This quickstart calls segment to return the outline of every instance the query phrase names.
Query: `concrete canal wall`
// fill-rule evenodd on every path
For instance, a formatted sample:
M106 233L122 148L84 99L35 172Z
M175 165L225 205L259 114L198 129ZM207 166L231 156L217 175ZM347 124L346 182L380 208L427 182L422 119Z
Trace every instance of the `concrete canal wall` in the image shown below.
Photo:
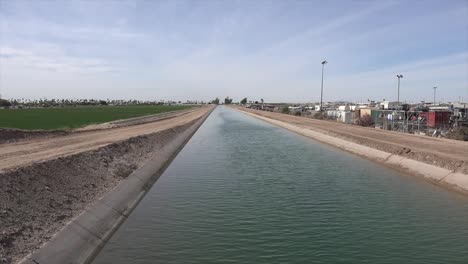
M155 155L146 162L143 166L136 170L103 197L75 218L69 222L45 244L41 248L22 259L19 263L28 264L34 264L90 263L118 228L126 219L155 182L210 114L214 107L200 118L186 126L168 131L170 135Z
M463 193L468 194L468 175L463 173L436 166L383 151L328 135L294 125L281 121L244 111L238 108L234 108L245 114L278 126L282 127L299 134L319 141L360 156L370 160L375 161L404 173L421 177L431 182Z

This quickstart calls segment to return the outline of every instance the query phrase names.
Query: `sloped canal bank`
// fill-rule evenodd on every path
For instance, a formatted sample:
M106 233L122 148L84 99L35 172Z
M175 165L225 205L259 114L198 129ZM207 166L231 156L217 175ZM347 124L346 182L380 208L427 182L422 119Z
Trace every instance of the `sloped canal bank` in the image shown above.
M38 149L24 146L43 145L44 141L22 142L22 146L40 159L34 163L0 172L0 263L16 263L22 259L22 263L88 263L130 212L179 151L211 112L213 107L205 108L189 118L179 119L157 124L151 124L146 133L138 133L138 126L129 128L134 136L123 140L116 140L103 146L98 144L92 151L88 149L89 139L99 137L99 133L81 138L78 142L66 137L60 139L65 146L76 144L85 143L84 149L75 148L76 154L58 156L56 144L45 139L45 145L50 144L52 148ZM4 165L11 167L11 163L5 161L11 157L4 148L15 149L16 144L10 145L6 144L2 146ZM19 150L16 154L32 158L27 154ZM46 154L52 154L52 158L41 160ZM122 135L121 129L110 133Z
M468 258L468 198L433 185L420 179L397 174L387 168L303 137L224 107L218 107L205 122L98 256L95 263L296 263L465 263Z

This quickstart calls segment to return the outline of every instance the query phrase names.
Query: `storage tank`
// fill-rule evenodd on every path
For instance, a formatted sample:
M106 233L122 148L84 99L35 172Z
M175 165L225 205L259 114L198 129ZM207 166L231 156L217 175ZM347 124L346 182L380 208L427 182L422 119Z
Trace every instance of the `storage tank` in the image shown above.
M351 117L351 112L347 111L348 112L341 112L341 120L343 123L350 124L352 120Z

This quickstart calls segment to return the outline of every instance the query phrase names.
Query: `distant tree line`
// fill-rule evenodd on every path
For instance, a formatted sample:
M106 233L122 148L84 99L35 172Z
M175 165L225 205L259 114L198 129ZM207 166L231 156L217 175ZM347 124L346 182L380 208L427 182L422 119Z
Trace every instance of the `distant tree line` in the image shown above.
M0 107L53 107L76 106L90 106L123 105L160 105L183 104L206 104L202 101L191 101L189 100L184 103L181 101L148 101L131 99L129 100L114 100L106 99L108 100L92 99L34 99L36 100L27 99L21 98L23 99L0 99Z
M225 98L224 103L227 104L232 104L233 99L229 98L229 96Z
M10 101L5 99L0 99L0 107L8 107L12 105Z
M227 96L224 100L224 104L232 104L233 100L233 99L228 96L228 98ZM210 102L210 104L214 104L218 105L220 104L220 100L217 96L215 99Z
M183 104L207 104L203 101L195 101L187 100L186 102L178 101L165 101L161 100L159 101L137 100L133 99L127 100L114 100L106 99L108 100L96 99L26 99L23 98L19 99L0 99L0 107L51 107L80 106L95 106L118 105L160 105ZM217 97L207 103L211 104L215 104L217 105L221 103L220 99ZM233 99L228 96L224 100L224 104L233 104ZM247 104L248 101L247 98L243 98L240 102L240 104ZM263 104L263 98L259 101ZM260 102L256 101L254 102L257 104Z
M219 105L220 101L218 97L217 97L209 103Z

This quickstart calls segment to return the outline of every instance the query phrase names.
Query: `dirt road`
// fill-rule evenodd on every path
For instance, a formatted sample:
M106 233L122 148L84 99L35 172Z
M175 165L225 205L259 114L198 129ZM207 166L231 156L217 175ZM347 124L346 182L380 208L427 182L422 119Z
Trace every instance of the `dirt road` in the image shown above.
M183 125L200 117L208 111L211 107L203 107L192 111L187 111L181 114L175 114L172 117L143 124L127 126L109 129L94 130L72 134L60 137L36 139L28 141L13 143L9 143L0 145L0 172L6 170L52 159L95 149L99 148L112 143L133 137L158 132L176 126Z
M402 156L452 170L459 171L464 173L468 173L468 142L445 139L427 137L382 130L351 125L330 121L326 121L271 112L262 111L243 108L238 109L258 115L274 119L325 134L340 138L363 145Z

